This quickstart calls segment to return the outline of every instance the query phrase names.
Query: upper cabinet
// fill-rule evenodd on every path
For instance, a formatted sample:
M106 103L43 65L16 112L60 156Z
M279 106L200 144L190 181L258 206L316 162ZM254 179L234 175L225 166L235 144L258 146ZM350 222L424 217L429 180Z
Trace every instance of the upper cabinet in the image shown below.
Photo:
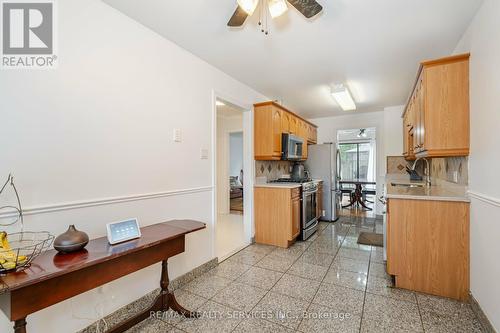
M469 152L469 54L464 54L421 63L417 79L403 115L403 132L404 150L403 155L408 159L423 157L467 156Z
M307 143L314 144L317 142L317 126L305 120L278 104L273 102L254 104L254 151L256 160L280 160L282 148L281 143L282 133L288 133L296 135L302 138L304 142L302 160L307 159L308 154Z

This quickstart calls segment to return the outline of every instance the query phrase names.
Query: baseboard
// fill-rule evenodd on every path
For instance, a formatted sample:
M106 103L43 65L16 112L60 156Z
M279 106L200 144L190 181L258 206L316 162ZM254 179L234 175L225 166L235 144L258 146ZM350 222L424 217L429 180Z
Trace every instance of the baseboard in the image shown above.
M144 310L150 306L160 292L160 288L157 289L134 301L101 319L80 331L77 333L86 333L105 332L107 329L112 327L127 317L130 317ZM169 290L173 291L186 284L217 266L218 262L217 258L215 258L197 267L183 275L169 282Z
M239 247L238 247L225 255L220 257L218 257L218 263L220 263L229 258L238 252L244 249L253 243L248 243L250 244L245 244Z
M497 333L493 326L485 314L477 301L471 293L469 293L471 306L482 326L482 327L486 333Z

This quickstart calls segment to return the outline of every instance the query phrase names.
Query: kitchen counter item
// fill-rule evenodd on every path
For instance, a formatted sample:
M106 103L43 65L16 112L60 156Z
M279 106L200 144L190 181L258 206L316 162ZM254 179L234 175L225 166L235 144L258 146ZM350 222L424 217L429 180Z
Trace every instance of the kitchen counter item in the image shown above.
M84 248L88 244L89 240L88 235L84 232L77 230L74 225L70 225L67 231L56 238L54 242L54 247L58 252L65 253L69 253L78 251Z
M293 164L291 178L296 181L299 180L306 178L306 175L304 165L301 163L296 162L294 165Z

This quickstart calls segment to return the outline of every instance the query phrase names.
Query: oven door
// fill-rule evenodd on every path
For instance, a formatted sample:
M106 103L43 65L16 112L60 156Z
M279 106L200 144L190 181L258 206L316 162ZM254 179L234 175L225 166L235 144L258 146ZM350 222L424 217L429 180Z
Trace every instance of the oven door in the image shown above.
M302 203L303 207L302 212L302 229L307 229L317 221L317 189L312 191L303 191L303 199Z

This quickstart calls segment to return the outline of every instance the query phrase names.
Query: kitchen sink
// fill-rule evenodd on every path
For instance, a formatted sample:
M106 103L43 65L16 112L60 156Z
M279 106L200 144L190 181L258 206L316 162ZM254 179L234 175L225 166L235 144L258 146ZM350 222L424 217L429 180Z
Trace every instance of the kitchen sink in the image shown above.
M416 183L396 183L392 182L391 185L394 186L399 187L416 188L424 187L425 185L426 184Z

